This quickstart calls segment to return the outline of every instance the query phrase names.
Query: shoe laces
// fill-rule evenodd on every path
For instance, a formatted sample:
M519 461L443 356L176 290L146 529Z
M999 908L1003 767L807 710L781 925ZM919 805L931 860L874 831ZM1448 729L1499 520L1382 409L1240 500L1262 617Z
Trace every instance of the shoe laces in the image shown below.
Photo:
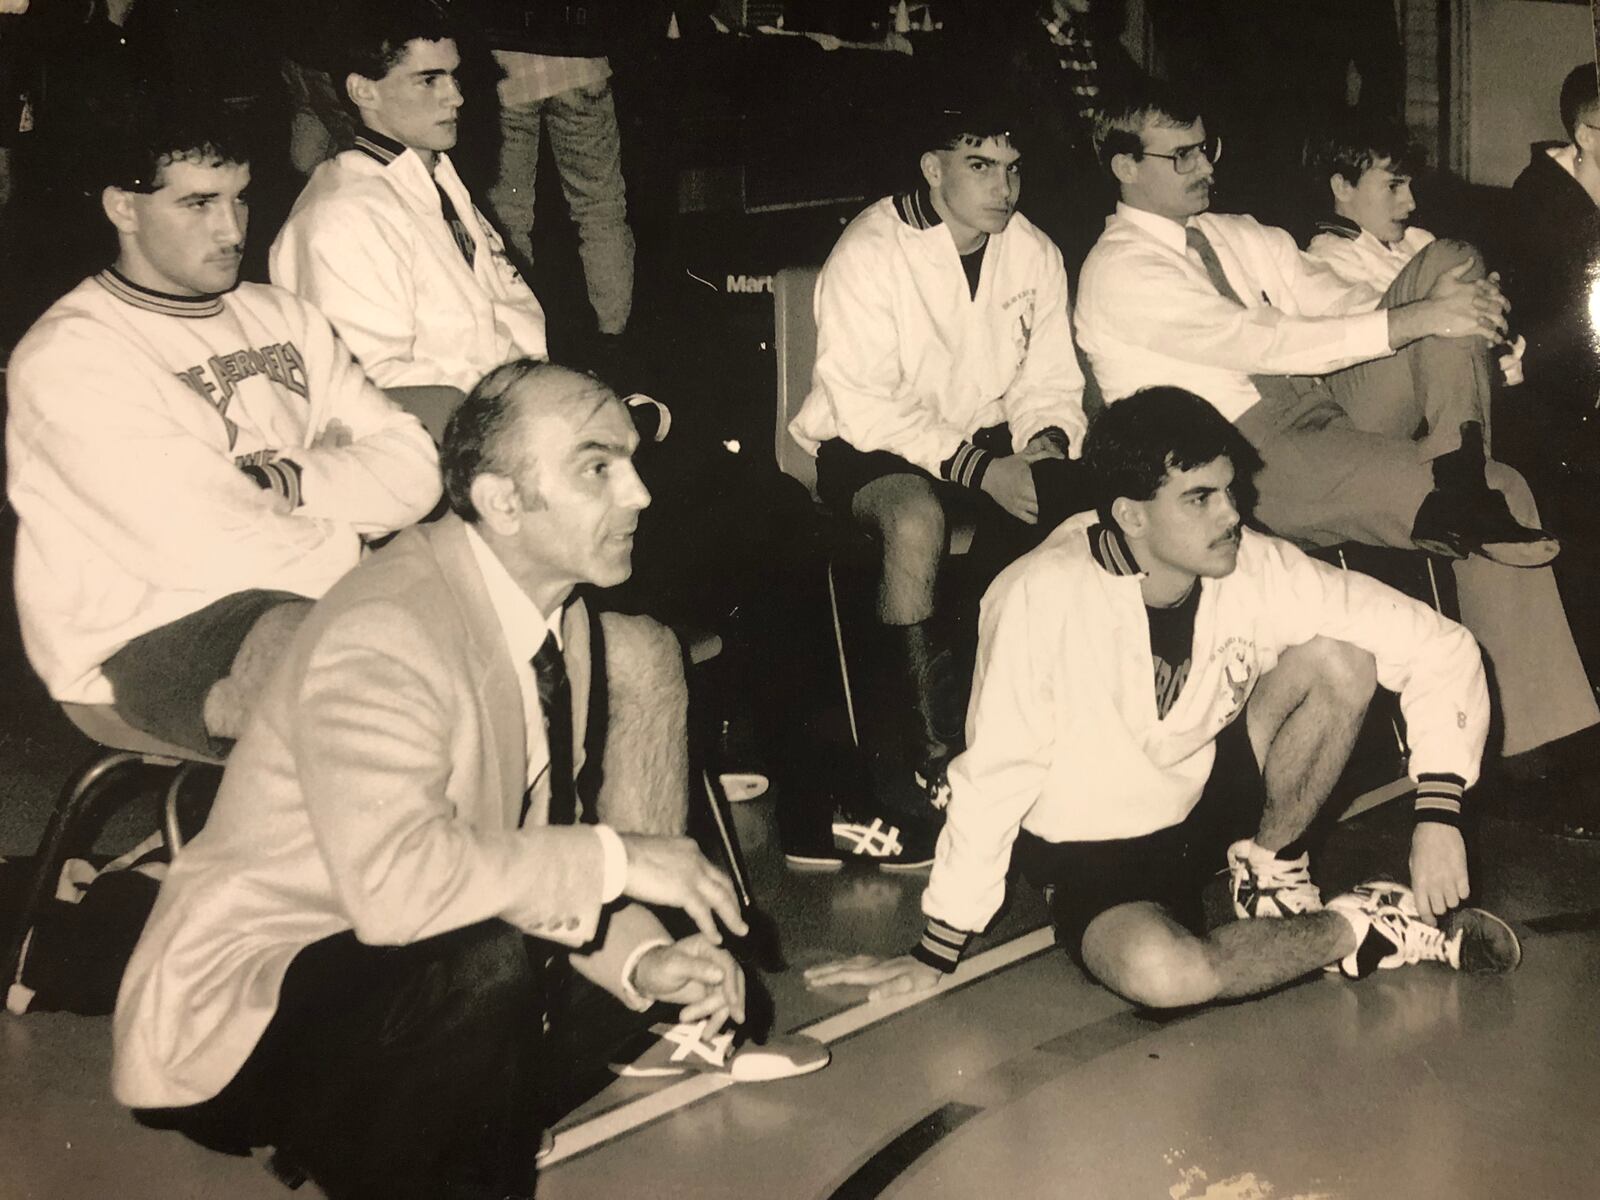
M1283 860L1273 857L1264 862L1251 859L1245 859L1254 886L1261 891L1301 888L1313 886L1309 870L1309 855L1304 854L1292 860Z
M1462 935L1460 930L1451 935L1406 913L1398 907L1385 906L1372 915L1373 922L1380 926L1381 932L1396 945L1396 954L1403 963L1409 965L1424 961L1444 962L1454 968L1459 966L1459 955Z
M708 1039L705 1035L708 1021L703 1020L696 1023L680 1023L667 1030L661 1035L663 1041L675 1045L669 1059L675 1063L695 1056L716 1068L725 1064L734 1036L733 1030L724 1031Z
M899 855L903 849L897 826L885 823L879 818L874 818L870 826L846 822L836 822L832 827L835 835L853 841L852 853L881 857Z

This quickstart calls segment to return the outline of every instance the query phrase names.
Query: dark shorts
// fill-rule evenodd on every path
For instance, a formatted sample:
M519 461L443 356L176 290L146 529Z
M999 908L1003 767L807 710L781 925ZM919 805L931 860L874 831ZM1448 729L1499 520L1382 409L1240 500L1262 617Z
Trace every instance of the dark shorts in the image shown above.
M817 455L817 492L824 504L837 513L850 513L853 498L860 489L882 477L904 474L916 475L933 483L946 502L973 497L973 493L960 485L938 478L889 451L862 452L838 437L819 444ZM1084 473L1076 460L1043 459L1033 464L1032 470L1041 518L1036 528L1042 535L1068 516L1092 506ZM1001 458L1012 454L1010 428L1003 424L979 430L970 439L974 445Z
M1204 932L1203 888L1226 864L1226 848L1234 841L1254 834L1265 802L1264 786L1249 741L1245 718L1239 717L1218 736L1215 764L1198 803L1183 823L1139 837L1093 842L1050 843L1023 831L1017 843L1018 860L1028 881L1044 890L1059 944L1081 968L1083 932L1098 915L1116 906L1143 900L1160 904L1179 922L1197 934Z
M217 756L229 749L230 740L211 737L205 728L204 701L213 684L229 675L239 648L252 627L266 612L289 602L310 603L304 596L282 591L254 589L226 596L197 611L133 639L102 664L102 671L113 686L115 711L133 727L165 741Z

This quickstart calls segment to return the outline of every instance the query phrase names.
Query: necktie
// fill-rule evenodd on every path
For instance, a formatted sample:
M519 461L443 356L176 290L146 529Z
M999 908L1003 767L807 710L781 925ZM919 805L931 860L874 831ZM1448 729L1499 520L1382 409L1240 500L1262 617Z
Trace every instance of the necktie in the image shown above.
M473 266L476 246L475 240L464 221L460 216L449 196L435 179L435 183L441 202L442 214L451 232L453 237L469 268Z
M1203 231L1195 225L1188 225L1185 230L1187 246L1199 256L1212 284L1223 297L1243 306L1243 302L1228 280L1213 246Z
M1298 376L1250 375L1251 381L1263 398L1282 406L1293 408L1298 405L1300 397L1309 393L1323 395L1315 378ZM1187 225L1185 231L1187 245L1199 257L1213 286L1222 297L1243 307L1243 303L1227 277L1213 246L1204 232L1195 225Z
M562 654L552 632L546 638L532 660L548 746L549 809L548 825L571 824L576 820L576 794L573 775L572 714L571 691ZM519 826L525 821L531 800L531 789L524 796Z

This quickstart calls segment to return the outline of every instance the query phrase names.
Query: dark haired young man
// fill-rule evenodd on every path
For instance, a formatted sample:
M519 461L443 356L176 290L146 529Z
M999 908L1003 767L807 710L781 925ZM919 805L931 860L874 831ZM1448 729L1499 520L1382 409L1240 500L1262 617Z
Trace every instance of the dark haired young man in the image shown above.
M43 315L18 346L9 365L7 434L8 492L19 516L15 576L23 636L30 660L56 700L80 704L112 704L129 724L168 741L211 752L236 735L290 633L310 603L360 560L364 536L397 530L427 515L441 491L435 450L425 431L369 382L318 311L281 288L237 282L248 217L249 161L215 114L153 104L106 156L114 166L100 199L119 241L115 264L78 285Z
M536 297L512 265L499 236L477 208L446 153L456 144L462 94L455 75L461 62L450 23L432 0L356 0L345 13L337 43L343 53L334 80L360 118L356 147L317 167L273 244L269 257L272 279L321 308L373 380L420 414L437 438L453 406L488 370L515 357L546 358L545 317Z
M817 459L817 487L825 503L855 518L882 550L876 614L894 645L916 729L910 766L936 791L951 747L959 736L959 718L937 711L947 655L933 626L935 588L945 559L951 514L978 519L977 538L999 548L1000 566L1077 508L1072 479L1085 425L1081 401L1083 381L1072 344L1065 273L1058 248L1015 210L1021 185L1021 154L1002 115L950 111L934 121L919 158L921 178L914 190L881 199L851 221L827 259L815 290L818 342L812 389L789 430Z
M1346 283L1387 291L1404 269L1438 238L1411 221L1417 205L1412 188L1419 153L1405 128L1394 122L1348 121L1308 145L1305 158L1312 185L1327 211L1305 249L1308 256L1325 264ZM1521 382L1521 354L1526 342L1520 338L1499 356L1499 366L1508 385ZM1475 274L1483 270L1478 250L1466 243L1454 243L1446 252L1462 261L1473 261ZM1397 420L1404 423L1407 406L1400 405ZM1486 411L1478 418L1487 423Z
M1247 216L1209 213L1220 146L1190 101L1151 90L1102 123L1101 161L1119 184L1121 200L1084 266L1076 314L1079 337L1109 404L1143 387L1173 384L1200 394L1237 425L1263 458L1256 515L1267 529L1305 544L1328 545L1343 541L1421 549L1453 559L1462 616L1493 663L1507 755L1520 754L1597 724L1600 717L1548 564L1560 544L1538 527L1538 510L1525 480L1513 469L1485 458L1484 413L1488 394L1487 348L1506 332L1506 301L1480 266L1436 242L1408 264L1386 291L1345 281L1298 250L1289 234Z
M1153 387L1111 405L1091 427L1084 453L1098 509L1073 518L999 576L984 598L968 748L951 766L952 802L923 904L928 928L914 953L882 962L860 957L811 969L811 985L865 984L875 998L933 987L1000 907L1014 850L1030 880L1044 888L1061 947L1103 985L1141 1005L1173 1008L1259 993L1334 963L1351 977L1425 960L1461 969L1509 970L1520 957L1514 933L1487 912L1456 909L1471 890L1458 820L1463 789L1475 780L1489 716L1483 669L1473 638L1459 626L1363 575L1327 568L1286 543L1242 527L1234 487L1257 460L1248 443L1212 406L1182 389ZM1370 883L1323 906L1300 841L1342 771L1376 681L1399 693L1412 739L1416 821L1410 864L1411 885ZM1235 912L1242 919L1204 932L1200 890L1225 860L1231 869Z

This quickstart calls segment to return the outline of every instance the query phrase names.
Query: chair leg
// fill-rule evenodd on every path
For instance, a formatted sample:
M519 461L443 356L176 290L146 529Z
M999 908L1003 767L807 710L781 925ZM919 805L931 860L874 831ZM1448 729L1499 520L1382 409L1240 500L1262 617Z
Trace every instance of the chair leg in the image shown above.
M145 757L135 752L117 751L99 755L68 780L61 793L36 851L34 869L13 927L6 935L3 954L0 958L0 982L7 990L18 981L25 942L40 910L54 892L71 845L71 838L78 830L103 788L128 765L142 763Z
M165 793L163 807L163 833L169 853L174 859L186 842L182 829L182 820L179 808L181 789L195 771L209 764L187 761L178 765Z
M853 745L859 749L861 744L845 647L833 564L830 558L827 568L827 578L831 613L843 693Z

